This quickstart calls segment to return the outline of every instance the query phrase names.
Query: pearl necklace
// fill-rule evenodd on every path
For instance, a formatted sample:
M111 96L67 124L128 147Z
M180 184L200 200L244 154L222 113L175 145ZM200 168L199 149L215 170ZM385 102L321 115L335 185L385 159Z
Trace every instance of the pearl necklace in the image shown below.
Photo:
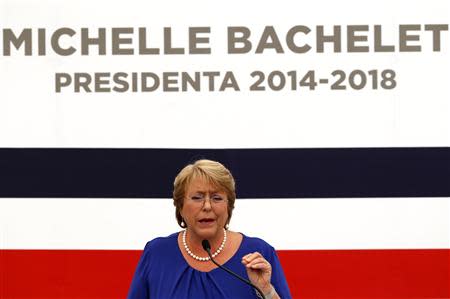
M182 241L185 249L190 256L195 259L199 261L209 261L210 259L210 257L200 257L192 253L192 252L189 248L186 242L186 234L187 230L184 230L182 237ZM223 249L227 238L226 230L224 229L223 228L224 236L223 240L220 246L217 250L217 251L212 254L212 256L213 258L217 256Z

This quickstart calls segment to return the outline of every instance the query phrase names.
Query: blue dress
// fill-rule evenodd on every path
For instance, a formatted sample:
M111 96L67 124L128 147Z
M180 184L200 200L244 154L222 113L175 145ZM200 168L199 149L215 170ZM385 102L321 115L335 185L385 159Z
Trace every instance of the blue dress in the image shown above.
M157 299L179 299L228 298L232 299L249 298L258 298L254 289L219 268L206 272L199 271L191 267L184 258L179 248L177 238L178 232L169 236L157 238L147 243L137 267L129 290L128 299L142 299L146 298ZM242 234L243 238L239 250L223 265L244 278L249 279L241 260L244 255L257 251L261 253L272 266L271 282L282 299L291 298L290 292L278 258L274 248L261 239L248 237Z

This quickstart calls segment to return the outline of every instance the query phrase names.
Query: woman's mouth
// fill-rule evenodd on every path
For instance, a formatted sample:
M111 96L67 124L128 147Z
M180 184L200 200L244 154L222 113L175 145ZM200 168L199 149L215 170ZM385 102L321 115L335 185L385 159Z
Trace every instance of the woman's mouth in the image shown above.
M198 221L201 223L206 223L204 224L211 223L215 220L211 218L203 218Z

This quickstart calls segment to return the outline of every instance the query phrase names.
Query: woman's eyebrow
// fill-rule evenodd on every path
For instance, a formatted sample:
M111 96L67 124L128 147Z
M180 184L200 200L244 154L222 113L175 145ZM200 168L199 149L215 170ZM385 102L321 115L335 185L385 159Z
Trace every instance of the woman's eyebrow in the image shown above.
M214 190L209 193L216 193L214 194L221 193L227 193L223 190Z
M206 191L195 191L191 194L199 194L204 195L208 193L210 194L214 194L225 193L224 191L220 190L208 190Z

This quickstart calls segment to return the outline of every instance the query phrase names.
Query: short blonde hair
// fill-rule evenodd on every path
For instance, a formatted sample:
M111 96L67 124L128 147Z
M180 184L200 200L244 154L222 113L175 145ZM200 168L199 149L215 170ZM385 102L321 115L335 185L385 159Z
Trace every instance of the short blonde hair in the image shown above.
M183 206L185 195L187 188L193 179L199 178L203 178L211 184L225 191L227 195L228 218L224 227L227 228L231 218L236 197L235 188L235 181L230 171L225 166L218 162L210 160L202 159L186 166L179 172L174 181L173 198L173 203L176 208L175 213L177 221L180 227L185 228L186 226L180 212Z

